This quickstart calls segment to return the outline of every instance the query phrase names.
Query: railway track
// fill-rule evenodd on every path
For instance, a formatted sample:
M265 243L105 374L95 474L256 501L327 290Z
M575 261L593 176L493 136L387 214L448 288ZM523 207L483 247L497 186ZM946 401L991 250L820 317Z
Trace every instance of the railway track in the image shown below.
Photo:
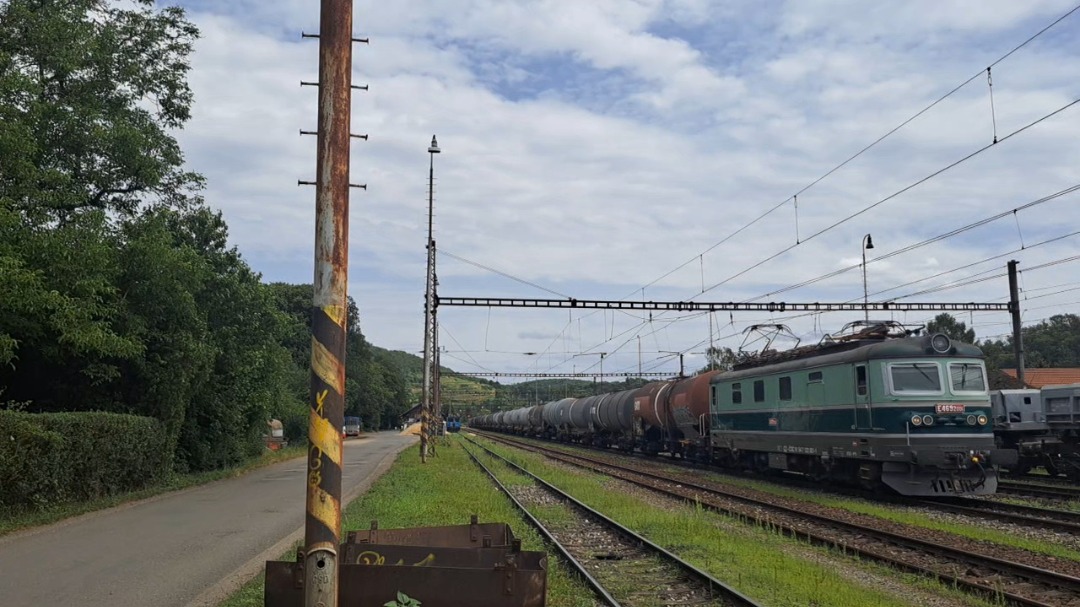
M640 604L684 604L732 607L761 607L757 603L670 552L587 506L576 499L481 445L473 443L498 461L533 480L534 486L509 489L470 449L465 448L470 457L589 585L600 601L613 607ZM548 505L554 499L576 511L577 515L572 524L546 526L530 512L529 506Z
M966 498L944 498L933 500L912 500L901 502L908 505L923 506L938 510L980 518L990 518L1018 525L1039 528L1080 535L1080 513L1074 512L1008 503L997 501Z
M1049 569L979 553L970 546L960 547L913 537L907 533L837 519L811 512L811 508L783 505L773 496L756 497L736 488L700 484L700 479L658 474L624 465L568 453L495 435L483 434L489 439L541 454L552 459L617 478L677 499L683 500L757 524L771 526L792 537L835 548L906 571L926 575L971 593L1013 605L1032 607L1080 607L1080 578Z
M998 493L1016 495L1026 495L1036 497L1059 500L1080 499L1080 487L1061 485L1040 484L1036 483L1004 480L999 480Z

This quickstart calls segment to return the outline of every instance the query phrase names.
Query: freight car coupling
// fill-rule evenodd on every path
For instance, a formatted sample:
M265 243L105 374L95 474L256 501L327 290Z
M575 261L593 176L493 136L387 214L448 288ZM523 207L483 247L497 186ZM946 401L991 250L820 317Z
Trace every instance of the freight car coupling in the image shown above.
M779 351L772 346L784 328L776 325L756 327L766 337L759 353L744 355L732 370L707 372L692 377L658 381L631 390L557 401L473 418L469 423L474 427L546 439L686 458L722 467L762 473L779 470L802 473L822 482L854 485L915 496L968 495L995 493L999 466L1015 466L1018 459L1017 447L995 443L986 373L980 348L940 335L919 335L919 329L888 321L859 321L813 345ZM1077 390L1077 421L1080 425L1080 394Z

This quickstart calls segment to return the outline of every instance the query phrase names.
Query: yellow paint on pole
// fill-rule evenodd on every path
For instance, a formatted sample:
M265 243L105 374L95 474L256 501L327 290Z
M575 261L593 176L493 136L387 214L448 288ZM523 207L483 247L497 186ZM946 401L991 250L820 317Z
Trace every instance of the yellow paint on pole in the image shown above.
M313 337L312 340L312 371L324 382L331 387L339 394L343 394L344 390L339 373L343 365L329 350Z
M319 416L314 411L310 412L309 426L310 442L313 448L317 448L339 467L342 461L341 444L339 437L341 429L335 427L326 419Z

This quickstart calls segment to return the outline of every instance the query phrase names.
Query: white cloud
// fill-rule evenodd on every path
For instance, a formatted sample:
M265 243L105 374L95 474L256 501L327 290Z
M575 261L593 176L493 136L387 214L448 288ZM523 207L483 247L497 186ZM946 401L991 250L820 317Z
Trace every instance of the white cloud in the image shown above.
M693 261L644 290L650 300L684 300L795 243L795 212L791 202L706 254L702 252L807 185L1067 10L1062 2L970 4L961 2L865 3L841 0L771 4L776 12L697 1L512 2L431 0L412 4L357 2L355 28L373 42L354 48L354 81L372 90L353 93L353 131L372 138L353 143L352 180L369 186L351 197L351 291L361 304L365 333L378 345L415 351L421 343L429 139L435 132L444 151L436 159L436 237L440 248L579 298L618 298L634 292L687 260ZM316 2L186 2L202 31L190 80L197 96L193 121L179 134L191 166L210 179L207 199L225 212L234 241L267 280L310 281L314 192L295 181L314 177L314 140L297 132L314 128L316 91L298 82L317 79L317 42L299 40L299 31L317 28ZM860 238L873 232L878 256L1080 182L1080 105L807 242L810 237L990 142L992 127L986 79L977 80L799 197L798 233L804 244L698 298L717 301L745 300L860 262ZM709 317L643 313L442 309L443 343L474 368L475 363L498 371L584 368L598 361L571 355L587 348L611 352L604 370L636 370L639 334L646 368L665 350L701 351L709 336ZM1076 94L1078 14L994 68L995 115L999 137L1072 100ZM1018 215L1020 227L1007 220L867 267L871 293L977 260L1080 228L1075 195ZM443 256L438 262L442 295L550 296ZM777 301L835 301L861 298L863 277L858 269L773 298ZM988 301L1006 294L1004 278L923 297ZM1025 268L1076 253L1078 238L1017 253ZM735 336L750 322L782 319L785 314L734 315L714 314L713 335ZM800 334L835 328L855 314L791 320ZM1076 307L1074 293L1040 299L1030 318ZM890 297L1004 265L1006 258L892 292ZM1067 265L1025 274L1026 289L1060 282ZM971 317L989 328L1006 316ZM542 356L508 355L549 346Z

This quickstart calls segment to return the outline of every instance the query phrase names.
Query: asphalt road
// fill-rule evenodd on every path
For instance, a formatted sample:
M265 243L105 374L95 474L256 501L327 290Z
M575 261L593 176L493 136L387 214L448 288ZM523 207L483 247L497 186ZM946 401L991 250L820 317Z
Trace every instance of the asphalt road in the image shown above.
M260 562L275 559L299 537L304 519L304 468L307 461L301 458L265 467L239 477L165 495L0 538L0 606L13 607L77 606L82 607L152 606L163 607L214 604L261 569ZM418 439L414 436L402 436L395 432L382 432L347 441L344 448L343 495L359 494L392 463L397 453Z

